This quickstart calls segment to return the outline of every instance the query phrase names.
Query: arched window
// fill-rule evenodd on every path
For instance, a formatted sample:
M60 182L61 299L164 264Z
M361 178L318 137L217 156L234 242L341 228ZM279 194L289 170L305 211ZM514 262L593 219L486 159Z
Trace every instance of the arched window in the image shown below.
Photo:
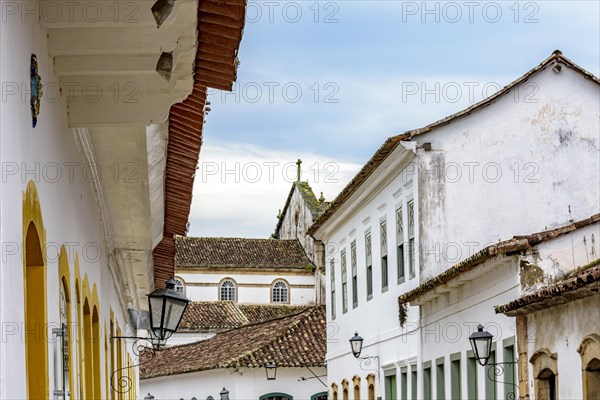
M357 375L353 377L354 391L354 400L360 400L360 384L361 378Z
M342 400L349 400L349 383L347 379L343 379L342 382Z
M181 293L185 295L185 285L183 279L179 278L180 277L176 277L174 278L175 282L175 288L176 292Z
M332 396L333 400L338 400L338 385L335 383L333 383L332 386Z
M259 400L293 400L293 396L283 393L271 393L260 396Z
M287 284L283 281L279 280L274 283L272 289L272 303L289 303L289 292Z
M229 280L225 280L221 283L220 290L220 300L223 301L237 301L236 290L236 286L234 282L234 281L227 279Z
M311 396L311 400L327 400L328 398L327 392L320 392Z
M366 377L367 381L368 399L369 400L375 400L375 379L376 379L374 374L370 374Z
M592 399L600 393L600 335L596 334L592 334L585 337L577 350L581 356L582 365L583 395L584 400Z
M536 399L557 400L558 371L557 364L557 355L552 353L547 349L542 349L534 353L530 360L533 366L534 387Z

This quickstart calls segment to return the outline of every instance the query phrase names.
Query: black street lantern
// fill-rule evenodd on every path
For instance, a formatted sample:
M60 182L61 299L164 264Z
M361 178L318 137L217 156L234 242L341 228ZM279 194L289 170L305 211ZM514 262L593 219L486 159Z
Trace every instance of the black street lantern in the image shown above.
M223 387L223 389L220 393L220 399L223 400L229 400L229 391L224 388L226 387Z
M155 400L155 397L149 393L148 394L148 395L144 397L144 400Z
M163 349L166 345L167 339L160 339L156 337L155 336L153 331L151 331L150 334L150 341L154 349L159 350Z
M470 342L477 361L480 365L485 366L490 358L492 342L493 336L488 332L483 330L483 326L479 324L476 331L469 338Z
M351 345L351 347L353 354L358 359L360 355L362 350L363 342L363 338L359 336L357 332L355 332L354 336L349 340Z
M189 301L184 295L175 290L176 282L172 277L166 283L166 289L157 289L147 295L149 300L149 307L150 323L153 339L159 343L168 339L177 329Z
M277 368L276 364L273 362L269 362L265 364L265 368L266 372L267 380L276 380L276 376Z

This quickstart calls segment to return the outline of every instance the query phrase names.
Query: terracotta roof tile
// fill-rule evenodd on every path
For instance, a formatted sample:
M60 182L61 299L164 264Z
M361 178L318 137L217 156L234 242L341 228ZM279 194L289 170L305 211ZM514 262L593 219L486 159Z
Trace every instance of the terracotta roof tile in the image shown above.
M230 329L240 327L249 324L261 322L297 313L311 307L312 306L288 305L260 304L239 304L228 301L213 301L209 302L193 302L188 305L179 327L179 331L196 332L217 331Z
M580 268L556 282L529 294L523 296L507 304L495 307L496 313L502 313L508 316L514 316L527 314L552 307L582 298L600 294L600 259L598 259L588 265Z
M212 302L193 302L189 303L183 316L178 330L197 332L230 329L248 324L249 321L235 303L227 301L214 301Z
M237 56L245 22L246 0L198 0L198 42L194 75L194 83L192 93L183 101L172 106L169 115L169 129L165 181L165 209L163 238L153 251L154 265L154 279L156 287L164 287L166 280L174 275L174 266L175 250L173 242L173 235L183 235L187 233L189 212L191 207L193 183L202 141L207 87L231 91L233 83L236 79L238 62Z
M510 92L514 87L530 78L533 75L549 66L559 63L581 74L584 78L596 83L600 84L599 78L580 67L562 54L558 49L544 61L491 96L465 109L430 124L424 127L408 131L400 135L394 136L390 138L380 147L369 161L358 173L334 200L328 208L315 222L308 230L308 234L314 235L321 226L352 196L383 163L388 156L397 148L401 141L410 140L414 137L431 131L438 127L443 126L491 104L501 97Z
M233 268L256 269L305 269L311 272L314 268L297 240L256 239L236 238L204 238L178 236L175 240L176 254L175 264L178 269L193 268Z
M298 313L277 319L250 325L220 333L207 340L168 348L157 352L152 361L140 367L140 379L145 379L214 369L243 367L250 368L263 368L266 363L272 361L280 368L309 366L310 367L325 366L326 346L326 319L324 306L315 306Z
M256 323L278 318L297 313L313 306L293 305L285 305L263 304L239 304L238 307L240 310L246 317L250 323Z

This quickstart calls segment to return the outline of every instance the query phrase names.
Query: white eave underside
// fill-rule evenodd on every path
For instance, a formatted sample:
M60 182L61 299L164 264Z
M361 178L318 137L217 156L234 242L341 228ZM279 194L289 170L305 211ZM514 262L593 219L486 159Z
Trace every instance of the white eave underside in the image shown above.
M123 308L147 309L146 294L153 289L154 281L152 251L162 238L164 223L166 149L168 138L168 118L171 105L183 100L192 92L194 80L194 65L197 47L198 0L177 0L170 15L158 29L151 10L155 0L133 1L74 1L71 9L63 7L57 17L49 14L52 6L50 0L42 0L40 21L47 30L49 56L53 58L54 71L68 106L68 123L74 130L84 164L97 163L98 178L91 184L98 204L103 234L110 254L109 264ZM170 81L165 80L155 69L162 52L173 52L173 64Z

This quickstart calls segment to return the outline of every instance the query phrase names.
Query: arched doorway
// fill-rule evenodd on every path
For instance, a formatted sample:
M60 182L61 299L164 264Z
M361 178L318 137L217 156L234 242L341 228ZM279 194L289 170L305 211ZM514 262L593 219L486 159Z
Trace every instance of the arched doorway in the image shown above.
M582 368L582 375L583 383L582 392L584 400L592 399L600 393L600 335L594 333L585 337L577 350L581 354Z
M36 225L31 221L27 227L25 237L25 330L26 364L28 399L48 399L48 350L47 345L48 339L46 329L47 325L46 310L46 268L42 251L42 246Z

